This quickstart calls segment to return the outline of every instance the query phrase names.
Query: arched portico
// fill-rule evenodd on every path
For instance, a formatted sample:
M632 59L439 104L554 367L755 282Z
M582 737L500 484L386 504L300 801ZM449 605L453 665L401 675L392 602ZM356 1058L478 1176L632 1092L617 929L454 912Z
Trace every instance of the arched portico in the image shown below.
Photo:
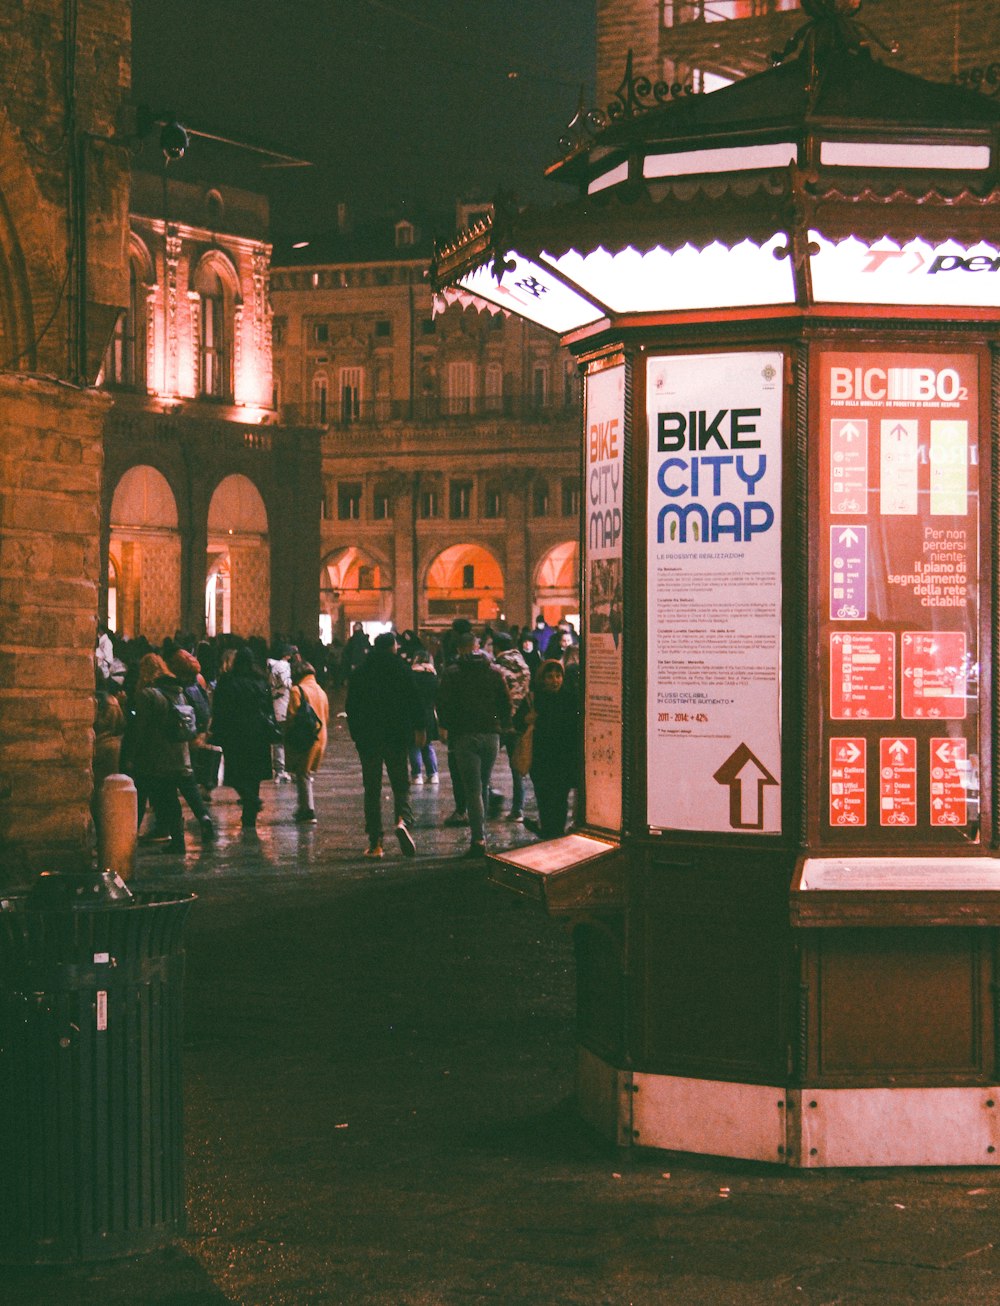
M578 561L579 547L577 541L571 540L555 545L544 553L536 568L534 581L533 614L542 613L550 624L555 625L564 617L579 619L580 605Z
M114 490L110 514L109 565L109 594L112 571L115 579L114 615L109 604L109 623L123 636L132 638L141 633L156 642L174 631L180 623L181 605L180 561L181 551L177 504L174 493L165 476L153 466L143 464L131 468L122 475Z
M393 576L387 564L368 551L355 546L348 546L339 549L327 556L322 563L320 577L320 609L321 627L328 625L327 637L346 638L353 622L390 622L393 617Z
M207 635L233 632L246 636L254 634L270 636L270 553L267 509L259 490L249 478L238 473L224 478L214 490L208 509L205 614Z
M466 542L447 547L435 556L429 564L424 581L421 626L439 629L447 627L455 618L464 617L477 625L500 621L504 616L504 577L500 562L490 550L476 543Z

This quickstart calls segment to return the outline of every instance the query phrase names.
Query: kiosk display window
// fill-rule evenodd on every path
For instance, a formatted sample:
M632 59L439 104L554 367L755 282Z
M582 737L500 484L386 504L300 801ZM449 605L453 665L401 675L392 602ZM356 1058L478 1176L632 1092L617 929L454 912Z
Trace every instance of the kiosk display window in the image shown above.
M818 356L820 477L818 504L820 698L824 736L821 816L825 831L848 840L899 840L911 832L915 842L979 840L979 356L973 353L823 352Z

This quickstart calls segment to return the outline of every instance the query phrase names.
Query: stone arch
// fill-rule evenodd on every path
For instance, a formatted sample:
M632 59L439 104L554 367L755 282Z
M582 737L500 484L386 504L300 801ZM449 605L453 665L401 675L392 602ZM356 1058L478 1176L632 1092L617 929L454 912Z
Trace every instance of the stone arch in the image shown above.
M180 564L181 545L176 498L166 477L152 465L140 464L130 468L120 477L113 492L110 511L109 567L114 569L116 581L114 628L129 639L142 634L156 644L177 629L180 620L181 600Z
M420 625L435 629L446 628L456 617L465 617L475 625L482 625L503 619L505 586L502 565L491 549L475 541L466 541L445 547L429 560L424 576Z
M208 635L233 632L246 636L257 634L270 637L270 552L268 512L261 492L251 479L241 474L231 474L220 480L212 495L207 514L206 628Z
M543 613L550 624L554 625L567 616L574 618L574 623L579 631L580 596L579 585L579 543L575 540L561 542L549 548L540 558L535 569L533 585L533 614Z
M348 545L334 550L322 560L320 576L320 627L328 626L329 636L345 640L354 621L389 623L393 614L393 574L388 562L369 549Z

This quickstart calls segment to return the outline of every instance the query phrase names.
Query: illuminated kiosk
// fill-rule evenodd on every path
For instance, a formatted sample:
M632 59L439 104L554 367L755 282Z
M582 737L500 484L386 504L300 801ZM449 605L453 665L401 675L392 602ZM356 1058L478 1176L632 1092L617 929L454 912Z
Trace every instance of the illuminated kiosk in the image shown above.
M1000 376L1000 104L886 68L870 55L854 22L825 9L779 67L713 93L664 103L628 70L610 120L586 131L550 173L579 187L578 198L548 210L503 211L436 254L431 276L446 295L480 297L557 331L585 369L583 581L585 739L579 834L494 859L493 878L573 922L578 971L579 1103L584 1116L622 1143L807 1166L996 1164L1000 1142L997 975L1000 904L993 685L997 617L995 448Z

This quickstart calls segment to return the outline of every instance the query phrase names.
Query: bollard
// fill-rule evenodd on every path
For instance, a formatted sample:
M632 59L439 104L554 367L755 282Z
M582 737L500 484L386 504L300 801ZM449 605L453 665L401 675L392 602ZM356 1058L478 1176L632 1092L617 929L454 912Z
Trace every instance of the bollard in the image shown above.
M99 795L98 845L98 867L102 870L111 870L127 882L135 871L138 815L136 786L130 776L113 773L105 778Z

